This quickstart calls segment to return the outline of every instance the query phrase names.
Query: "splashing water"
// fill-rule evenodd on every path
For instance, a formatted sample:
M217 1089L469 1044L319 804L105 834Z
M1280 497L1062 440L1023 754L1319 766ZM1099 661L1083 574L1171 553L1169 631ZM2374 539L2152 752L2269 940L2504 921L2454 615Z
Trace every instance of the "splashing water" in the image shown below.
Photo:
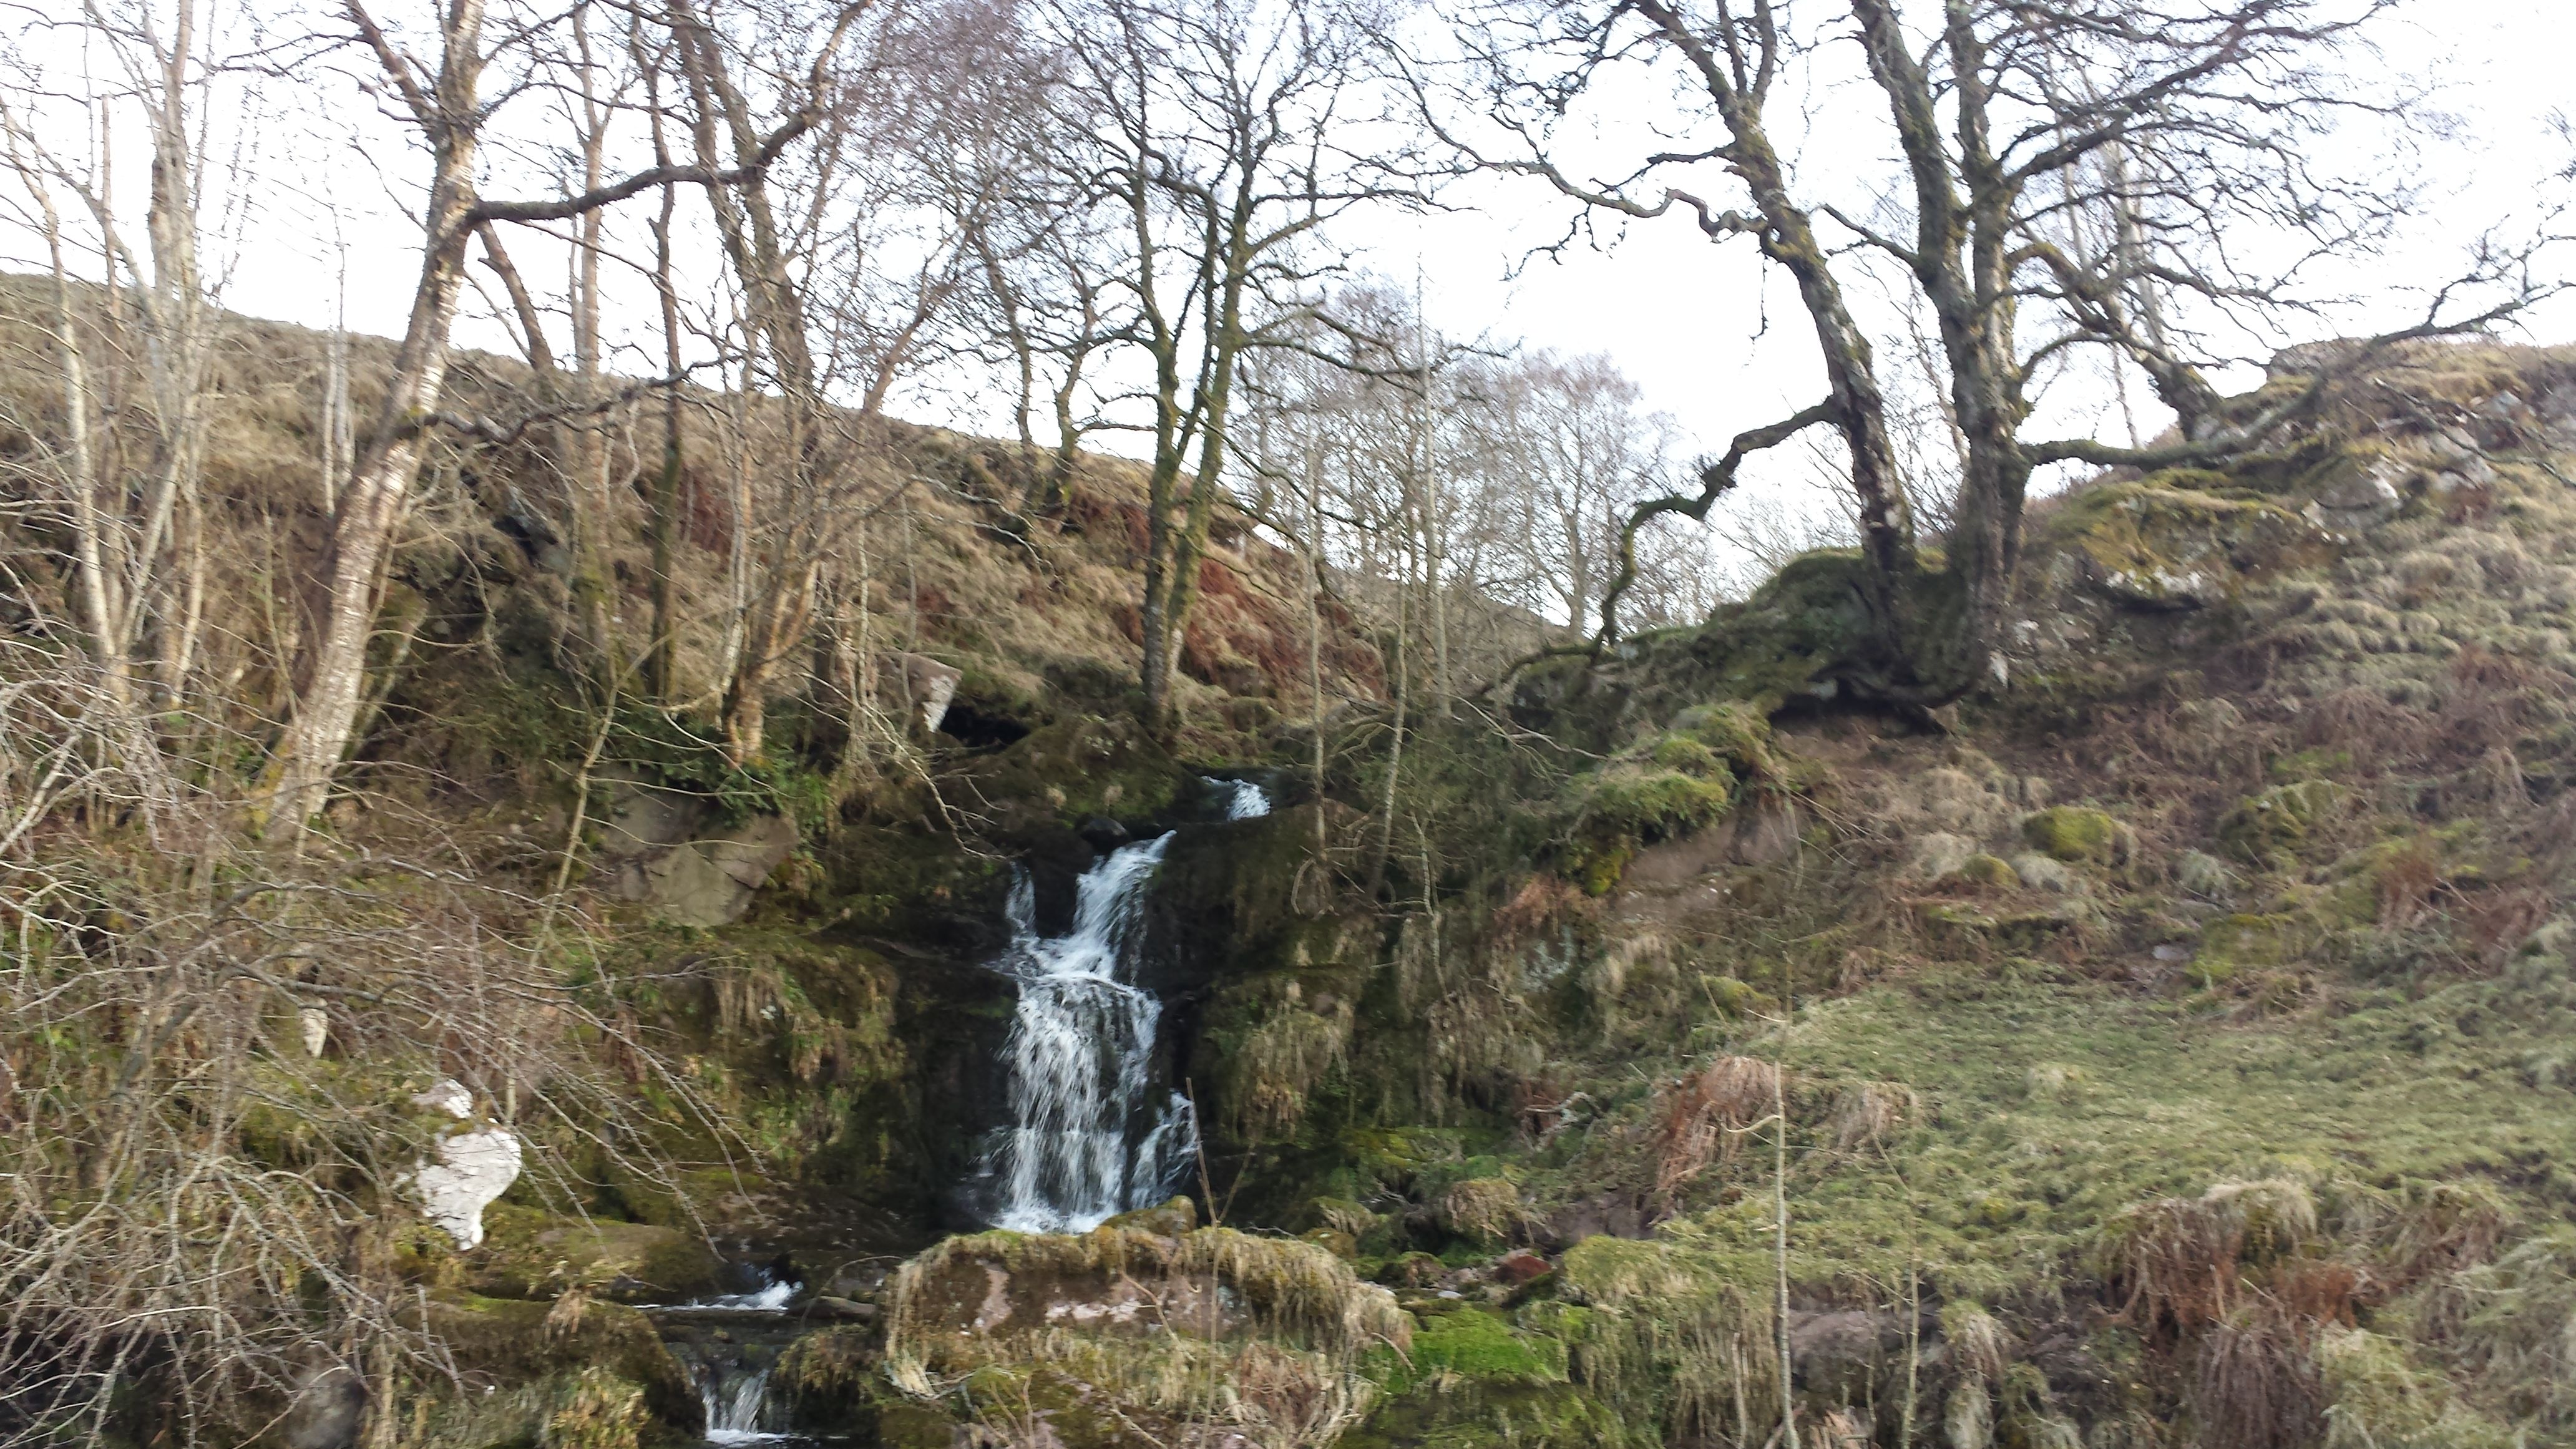
M751 1373L727 1374L712 1370L704 1371L699 1387L706 1420L705 1440L718 1445L738 1445L778 1440L787 1436L763 1431L759 1425L765 1405L769 1372L765 1368Z
M698 1310L718 1310L722 1312L787 1312L789 1299L796 1297L796 1281L766 1281L748 1294L718 1294L691 1302L685 1302L679 1307L694 1307ZM767 1280L769 1274L759 1274Z
M1034 926L1034 888L1025 873L1016 881L1007 906L1015 940L999 967L1019 982L1020 993L1006 1052L1013 1120L998 1146L996 1226L1023 1232L1087 1231L1112 1215L1161 1200L1178 1182L1177 1166L1195 1157L1198 1136L1186 1100L1175 1094L1159 1105L1148 1102L1149 1067L1162 1005L1152 994L1122 979L1148 886L1172 839L1169 834L1118 848L1079 877L1073 929L1061 937L1039 937Z
M1227 820L1238 820L1262 817L1270 812L1270 800L1258 784L1247 780L1231 781L1202 777L1224 797Z

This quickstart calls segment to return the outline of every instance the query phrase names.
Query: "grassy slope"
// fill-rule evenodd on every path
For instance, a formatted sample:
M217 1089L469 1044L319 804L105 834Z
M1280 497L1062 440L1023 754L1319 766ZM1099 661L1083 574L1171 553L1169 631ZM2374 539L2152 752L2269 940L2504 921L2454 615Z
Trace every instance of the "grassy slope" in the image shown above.
M1765 1413L1771 1182L1767 1100L1709 1108L1699 1073L1734 1054L1787 1064L1793 1326L1835 1311L1874 1313L1882 1342L1853 1370L1828 1347L1800 1347L1798 1385L1813 1434L1838 1411L1898 1440L2267 1443L2568 1443L2576 1423L2555 1381L2576 1369L2556 1327L2576 1305L2576 1261L2554 1247L2575 1213L2576 951L2566 928L2576 639L2576 491L2565 482L2570 359L2554 352L2432 348L2344 390L2312 437L2234 472L2100 484L2034 519L2032 640L2014 689L1968 704L1947 739L1862 714L1784 717L1769 782L1738 766L1736 830L1766 791L1795 796L1804 839L1788 852L1704 849L1651 783L1710 771L1663 732L1676 708L1765 673L1650 646L1643 678L1552 717L1617 752L1519 804L1557 822L1539 860L1596 867L1608 799L1637 854L1625 886L1593 901L1511 871L1452 907L1438 986L1380 992L1292 1130L1241 1150L1288 1219L1356 1232L1363 1267L1402 1282L1408 1249L1471 1265L1508 1237L1564 1250L1538 1299L1452 1273L1466 1303L1408 1291L1418 1314L1502 1313L1519 1348L1486 1371L1396 1376L1374 1433L1390 1442L1592 1442L1592 1403L1639 1437L1731 1441L1734 1406ZM2384 458L2403 501L2392 517L2302 511ZM1902 1424L1903 1320L1913 1278L1926 1304L1914 1427ZM1982 1377L1951 1342L1963 1314L1997 1313L2006 1347ZM1511 1183L1522 1225L1471 1221L1459 1184ZM1650 1248L1597 1237L1604 1203L1662 1220ZM1936 877L1923 855L1935 834L1997 859ZM2042 801L2068 803L2100 848L2028 824ZM2200 576L2201 608L2139 596L2156 572ZM1712 1120L1740 1130L1693 1172L1686 1128ZM2245 1228L2243 1202L2289 1194L2285 1234ZM2174 1276L2213 1285L2216 1305L2159 1307ZM1397 942L1380 978L1431 974Z

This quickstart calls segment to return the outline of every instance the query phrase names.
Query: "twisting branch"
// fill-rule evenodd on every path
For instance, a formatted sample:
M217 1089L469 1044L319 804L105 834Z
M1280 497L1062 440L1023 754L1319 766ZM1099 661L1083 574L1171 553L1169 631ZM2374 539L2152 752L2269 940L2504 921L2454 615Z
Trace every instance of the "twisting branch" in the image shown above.
M1599 604L1601 624L1590 651L1598 654L1617 640L1616 605L1636 578L1635 540L1640 529L1653 519L1668 512L1703 521L1716 499L1736 486L1739 467L1752 454L1778 446L1808 428L1836 420L1836 406L1828 399L1774 423L1737 433L1721 457L1702 466L1699 475L1702 487L1698 495L1667 494L1636 504L1622 528L1618 545L1619 565Z

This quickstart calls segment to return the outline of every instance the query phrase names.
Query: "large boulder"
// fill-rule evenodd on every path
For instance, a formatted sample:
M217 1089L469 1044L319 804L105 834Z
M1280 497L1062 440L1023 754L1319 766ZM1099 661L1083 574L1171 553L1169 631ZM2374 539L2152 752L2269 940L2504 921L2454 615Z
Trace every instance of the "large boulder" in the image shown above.
M649 904L660 918L678 925L710 927L733 923L744 915L758 889L797 846L800 835L792 818L759 814L716 836L684 842L635 864L617 880L620 895Z
M914 1439L943 1443L1010 1426L1022 1439L1080 1449L1221 1441L1224 1432L1251 1443L1312 1442L1317 1431L1362 1412L1377 1392L1364 1363L1374 1348L1399 1357L1411 1342L1412 1323L1388 1290L1359 1281L1346 1263L1313 1244L1189 1226L1187 1215L1169 1209L1076 1235L983 1234L949 1239L905 1264L888 1283L884 1377L910 1405L980 1421L957 1432L924 1425ZM943 1385L972 1379L980 1392L962 1397L941 1392ZM1222 1406L1206 1392L1213 1383L1229 1388Z

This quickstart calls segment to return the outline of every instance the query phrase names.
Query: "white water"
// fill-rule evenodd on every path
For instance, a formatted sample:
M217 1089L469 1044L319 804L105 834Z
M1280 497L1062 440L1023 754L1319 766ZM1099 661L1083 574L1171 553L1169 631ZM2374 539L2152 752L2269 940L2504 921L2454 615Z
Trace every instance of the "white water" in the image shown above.
M1007 906L1015 938L999 967L1019 981L1020 993L1005 1053L1012 1117L994 1161L996 1226L1022 1232L1082 1232L1119 1213L1163 1202L1185 1183L1200 1147L1195 1114L1186 1096L1166 1091L1156 1103L1148 1081L1162 1003L1132 982L1131 952L1146 893L1173 837L1168 834L1117 848L1078 879L1075 921L1064 936L1040 937L1034 926L1034 889L1025 874L1016 881ZM1229 820L1267 814L1270 804L1257 784L1210 780L1225 796Z
M769 1441L786 1437L761 1430L760 1420L765 1404L768 1371L764 1369L749 1374L725 1375L709 1369L701 1379L700 1390L706 1421L705 1440L718 1445L736 1445Z
M722 1295L677 1306L685 1309L777 1313L783 1313L800 1286L792 1281L776 1281L750 1292Z
M1270 800L1258 784L1247 780L1227 781L1208 778L1207 783L1224 795L1226 803L1226 819L1239 820L1266 816L1270 811Z

